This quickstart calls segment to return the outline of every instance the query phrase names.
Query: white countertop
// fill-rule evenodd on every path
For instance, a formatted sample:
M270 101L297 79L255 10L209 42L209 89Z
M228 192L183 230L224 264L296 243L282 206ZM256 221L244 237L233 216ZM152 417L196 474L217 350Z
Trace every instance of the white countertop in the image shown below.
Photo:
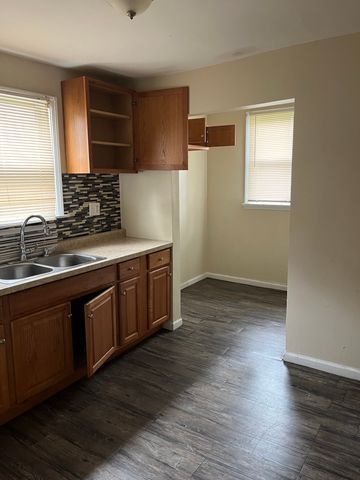
M44 284L101 268L123 261L160 250L172 246L172 242L166 241L155 240L126 237L123 230L108 232L59 242L56 252L62 252L83 253L103 257L106 259L90 263L68 268L65 270L55 270L49 273L33 277L10 284L0 283L0 296L6 295Z

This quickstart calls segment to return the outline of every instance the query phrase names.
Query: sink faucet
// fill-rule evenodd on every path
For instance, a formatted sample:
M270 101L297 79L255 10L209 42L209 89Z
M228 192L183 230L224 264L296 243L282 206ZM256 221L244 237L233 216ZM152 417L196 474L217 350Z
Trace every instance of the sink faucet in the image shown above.
M25 242L25 229L29 221L30 220L34 218L38 218L41 222L43 226L43 231L45 236L48 236L50 234L50 230L48 225L44 217L40 215L30 215L30 216L26 218L21 227L20 234L20 241L21 257L21 261L26 261L27 259L27 254ZM48 248L45 248L45 256L49 255L48 254Z

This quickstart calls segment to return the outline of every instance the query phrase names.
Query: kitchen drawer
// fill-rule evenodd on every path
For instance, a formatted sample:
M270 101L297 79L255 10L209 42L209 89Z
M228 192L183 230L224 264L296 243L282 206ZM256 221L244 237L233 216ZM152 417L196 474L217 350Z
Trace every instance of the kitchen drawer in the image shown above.
M166 249L161 251L153 253L148 255L148 266L149 270L153 270L160 267L170 264L171 258L171 253L170 249Z
M131 260L123 262L118 265L119 276L121 281L124 280L139 276L141 268L141 265L140 258L136 258Z
M46 284L42 286L35 287L16 293L9 295L9 305L11 317L16 317L45 307L54 305L58 302L63 302L97 290L116 282L116 271L115 266L110 266L93 271Z

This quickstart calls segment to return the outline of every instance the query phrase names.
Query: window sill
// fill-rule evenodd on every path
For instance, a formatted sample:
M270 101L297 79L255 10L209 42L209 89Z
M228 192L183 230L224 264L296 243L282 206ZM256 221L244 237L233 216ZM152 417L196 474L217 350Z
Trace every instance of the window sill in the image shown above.
M273 204L267 203L251 203L246 202L242 203L242 206L247 209L253 209L274 210L282 210L289 211L291 207L291 204L271 203Z
M13 228L20 228L22 225L24 221L25 220L21 221L17 221L10 223L8 223L0 224L0 230L4 229ZM38 224L40 224L41 223L39 219L38 218L34 218L29 221L27 225ZM46 218L46 220L48 223L55 222L58 217L48 217L50 218Z

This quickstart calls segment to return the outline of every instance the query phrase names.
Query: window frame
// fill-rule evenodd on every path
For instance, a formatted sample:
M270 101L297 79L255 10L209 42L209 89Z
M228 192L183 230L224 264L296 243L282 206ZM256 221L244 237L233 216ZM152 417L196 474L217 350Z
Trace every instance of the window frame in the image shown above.
M58 104L57 97L45 94L4 86L0 86L0 93L7 94L20 97L43 100L47 100L49 107L49 115L50 129L52 140L52 146L54 162L54 179L55 201L55 208L54 217L49 217L45 219L48 221L56 220L56 218L64 215L63 189L62 182L62 172L59 135L58 110ZM12 222L0 223L0 229L19 226L21 225L21 221L15 220ZM33 215L37 215L35 211Z
M248 201L248 185L250 158L250 113L260 113L274 111L281 111L293 109L295 113L295 102L292 100L287 102L280 102L271 106L266 107L262 105L252 107L245 110L245 157L244 180L244 193L242 207L249 209L280 210L290 210L291 206L291 202L277 202L255 201Z

